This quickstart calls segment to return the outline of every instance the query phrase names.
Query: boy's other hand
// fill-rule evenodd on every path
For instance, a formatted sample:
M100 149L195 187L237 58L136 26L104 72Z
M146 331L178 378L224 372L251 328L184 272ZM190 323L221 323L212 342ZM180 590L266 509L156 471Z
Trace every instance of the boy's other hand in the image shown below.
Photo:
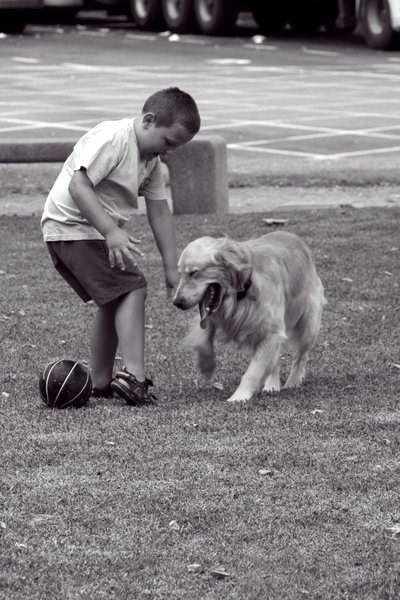
M118 268L125 271L125 265L126 261L136 266L136 263L132 254L135 253L143 257L143 253L135 246L141 241L128 234L120 228L116 228L106 234L105 239L109 252L109 260L111 268Z

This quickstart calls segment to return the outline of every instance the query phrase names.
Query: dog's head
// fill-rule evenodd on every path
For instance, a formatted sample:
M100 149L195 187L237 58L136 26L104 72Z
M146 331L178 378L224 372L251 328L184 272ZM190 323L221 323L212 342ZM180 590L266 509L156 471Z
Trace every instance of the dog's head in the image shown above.
M179 308L186 310L198 304L200 308L201 327L205 328L207 324L207 318L216 313L226 298L239 298L245 295L251 284L251 255L244 245L225 238L202 237L190 243L181 254L178 265L180 280L173 303Z

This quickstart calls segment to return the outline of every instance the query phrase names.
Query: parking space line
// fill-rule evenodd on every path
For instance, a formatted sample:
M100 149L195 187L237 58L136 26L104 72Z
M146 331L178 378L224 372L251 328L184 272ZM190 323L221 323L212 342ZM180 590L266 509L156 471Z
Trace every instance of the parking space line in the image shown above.
M327 56L339 56L343 53L332 51L328 51L315 49L311 49L304 46L302 48L302 52L306 54L314 55Z
M362 151L355 151L331 154L326 154L288 150L273 148L248 147L241 143L229 143L226 148L237 150L243 150L251 152L291 156L295 157L310 158L317 160L335 160L360 156L364 156L400 152L400 146L389 148L374 149Z
M0 121L25 125L29 128L54 128L71 130L78 131L87 131L87 127L79 126L62 122L53 122L39 121L16 119L3 119L0 114Z
M244 150L252 152L271 154L283 155L296 157L320 159L325 157L324 155L299 151L288 151L279 149L265 148L249 147L242 144L237 144L227 144L228 149L240 150Z
M142 41L155 41L157 38L157 36L147 35L144 34L140 35L133 34L129 33L125 34L125 40L130 39L132 39Z
M244 48L251 49L257 51L263 50L270 51L274 51L278 49L278 47L276 46L267 45L263 44L262 45L248 44L242 44L243 49Z
M334 160L354 157L358 156L362 156L375 155L389 153L395 153L400 151L400 146L396 146L398 147L386 148L374 149L362 151L346 152L329 155L322 155L320 158L323 160L330 159L334 159Z

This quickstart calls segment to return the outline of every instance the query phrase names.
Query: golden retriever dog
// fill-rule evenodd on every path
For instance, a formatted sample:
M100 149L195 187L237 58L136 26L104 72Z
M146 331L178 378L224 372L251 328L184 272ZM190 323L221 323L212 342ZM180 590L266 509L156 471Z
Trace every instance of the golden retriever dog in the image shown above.
M198 304L200 309L200 322L195 324L187 337L187 342L197 353L198 368L202 375L210 380L216 365L214 346L215 333L222 334L222 342L235 342L239 349L248 351L252 358L238 388L228 400L232 402L247 401L262 391L279 391L281 387L279 371L281 343L287 339L294 345L294 356L291 371L284 387L299 386L304 378L309 352L316 340L319 330L323 306L325 302L323 285L317 274L313 254L307 245L295 234L284 232L274 232L255 239L239 242L224 238L202 237L190 243L182 253L178 264L180 280L174 299L175 306L186 311Z

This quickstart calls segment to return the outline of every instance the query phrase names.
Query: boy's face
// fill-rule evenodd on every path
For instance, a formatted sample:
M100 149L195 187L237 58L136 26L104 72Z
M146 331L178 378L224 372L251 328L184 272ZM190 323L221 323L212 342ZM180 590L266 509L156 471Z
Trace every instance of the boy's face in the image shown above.
M149 113L141 116L138 125L135 129L139 147L140 155L142 159L149 161L160 155L164 156L169 154L180 146L190 141L195 136L183 126L176 124L170 127L156 126L153 114Z

